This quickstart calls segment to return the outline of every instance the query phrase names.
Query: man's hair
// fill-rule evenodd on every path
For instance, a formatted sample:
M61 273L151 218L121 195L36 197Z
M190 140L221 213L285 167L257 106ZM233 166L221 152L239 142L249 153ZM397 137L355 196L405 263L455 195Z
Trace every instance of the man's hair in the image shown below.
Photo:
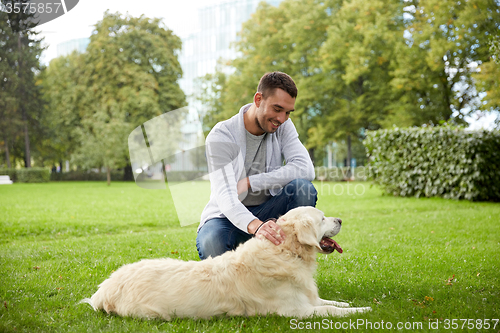
M289 94L292 98L296 98L297 94L297 88L294 81L288 74L281 72L273 72L267 73L261 77L258 87L256 91L262 93L263 99L264 99L274 94L275 89L279 88L283 90Z

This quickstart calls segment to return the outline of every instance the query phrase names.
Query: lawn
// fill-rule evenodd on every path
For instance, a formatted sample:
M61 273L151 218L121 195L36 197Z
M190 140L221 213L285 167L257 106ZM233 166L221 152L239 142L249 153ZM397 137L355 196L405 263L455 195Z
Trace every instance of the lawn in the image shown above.
M0 332L153 332L157 331L174 332L218 332L239 331L262 332L295 331L301 328L309 328L313 331L380 331L390 324L395 332L401 324L404 331L456 332L462 330L500 332L500 324L493 319L500 319L500 204L445 200L439 198L423 199L383 196L381 190L366 183L315 183L319 193L318 207L328 215L343 218L343 229L335 239L344 249L344 254L318 255L317 282L321 298L350 302L354 306L372 306L371 313L342 318L297 320L275 316L220 318L208 320L177 319L170 322L125 318L92 311L87 304L77 304L80 300L93 294L99 284L121 265L145 258L171 257L186 260L198 260L195 242L197 223L181 227L169 190L144 190L131 183L113 182L109 188L104 182L60 182L62 183L4 185L0 187L0 229L1 233L0 270ZM194 196L206 190L206 183L190 184Z

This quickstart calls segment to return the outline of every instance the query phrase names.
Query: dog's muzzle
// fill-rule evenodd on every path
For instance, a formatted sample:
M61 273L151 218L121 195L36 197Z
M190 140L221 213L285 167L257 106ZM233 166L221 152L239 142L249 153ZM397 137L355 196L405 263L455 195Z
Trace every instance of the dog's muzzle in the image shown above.
M320 246L322 250L323 253L329 254L336 250L340 253L344 252L343 251L339 244L335 241L329 237L325 236L321 239L320 244ZM339 223L341 225L343 221L339 218L335 218L335 221Z

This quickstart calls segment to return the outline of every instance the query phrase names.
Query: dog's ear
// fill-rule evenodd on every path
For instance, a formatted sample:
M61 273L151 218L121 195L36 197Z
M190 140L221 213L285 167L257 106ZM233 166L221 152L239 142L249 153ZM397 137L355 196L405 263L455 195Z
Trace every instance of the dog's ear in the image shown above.
M314 222L312 217L308 216L303 218L296 223L295 226L298 241L302 244L312 246L318 248L320 251L321 249L317 239L317 233Z

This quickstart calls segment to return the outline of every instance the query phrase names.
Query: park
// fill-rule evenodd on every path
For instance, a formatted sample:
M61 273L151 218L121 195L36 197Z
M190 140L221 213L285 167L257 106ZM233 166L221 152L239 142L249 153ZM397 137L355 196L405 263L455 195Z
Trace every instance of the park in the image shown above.
M32 11L51 5L32 7L29 0L5 0L0 6L0 299L0 332L280 332L309 331L375 332L384 331L439 332L471 331L500 332L500 149L500 7L497 1L270 0L258 3L252 0L216 1L198 8L197 21L192 13L151 0L151 8L138 12L134 2L74 2L59 16L44 16L40 22ZM373 311L338 317L222 316L205 319L181 318L144 320L97 311L79 302L95 293L101 283L122 266L145 259L169 258L198 262L197 230L202 212L211 198L211 185L207 135L221 122L234 118L242 108L257 121L243 124L249 134L269 136L287 128L290 140L299 148L304 168L294 167L309 174L317 194L317 207L327 216L341 218L342 230L334 239L342 246L343 253L317 254L316 282L320 298L349 303L352 307L371 307ZM267 99L256 88L265 72L293 77L296 94L275 87L269 97L284 94L285 105L273 110L280 116L266 118L266 130L259 121L256 105ZM82 23L89 28L85 38L60 43L70 50L43 62L50 34L63 35L62 30L77 31L78 19L98 12L100 18ZM176 28L173 13L194 27L189 35ZM295 162L286 159L282 151L275 149L277 170ZM65 22L62 28L55 29L54 22ZM232 145L238 155L241 147Z
M84 331L128 331L133 332L172 331L176 332L197 331L221 332L230 331L294 331L290 319L275 316L240 318L214 318L210 320L175 319L169 322L140 320L96 313L88 305L77 303L96 291L98 285L120 266L147 258L169 257L184 260L199 260L195 244L197 223L181 228L168 190L144 190L129 182L115 182L110 188L103 182L53 182L36 184L14 184L0 188L1 214L2 218L1 285L2 304L0 325L3 331L77 332ZM336 238L345 252L318 256L317 282L320 296L327 299L348 300L357 306L372 306L373 312L348 318L354 321L360 319L373 323L390 322L396 327L398 322L421 322L428 332L429 323L438 322L443 332L446 319L495 319L499 312L499 272L498 252L500 207L497 203L448 200L441 198L405 198L382 195L382 191L363 182L346 183L314 182L319 192L318 207L327 214L340 217L344 222L344 229ZM332 318L334 327L350 320L345 318ZM339 184L344 188L337 187L336 192L327 188Z

